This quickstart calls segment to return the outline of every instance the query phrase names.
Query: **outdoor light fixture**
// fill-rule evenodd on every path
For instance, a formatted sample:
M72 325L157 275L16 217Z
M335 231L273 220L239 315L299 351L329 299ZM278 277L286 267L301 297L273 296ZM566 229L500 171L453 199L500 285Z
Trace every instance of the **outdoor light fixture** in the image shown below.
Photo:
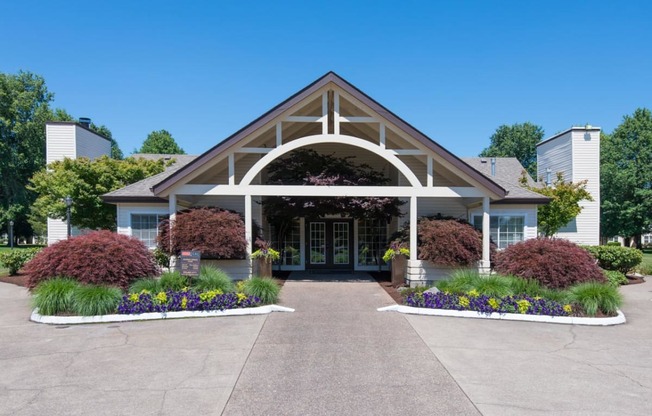
M14 222L15 221L11 220L9 222L9 240L10 246L13 250L14 245L13 236L13 232Z
M67 195L64 199L64 201L66 205L67 227L67 237L70 238L71 236L71 208L73 201L71 197Z
M546 185L549 186L550 186L552 182L551 181L551 168L547 168L546 171Z

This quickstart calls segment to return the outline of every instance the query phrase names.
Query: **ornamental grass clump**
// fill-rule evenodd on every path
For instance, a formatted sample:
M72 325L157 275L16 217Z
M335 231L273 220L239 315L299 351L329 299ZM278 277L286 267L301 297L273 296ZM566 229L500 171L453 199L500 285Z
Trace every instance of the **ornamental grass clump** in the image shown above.
M558 289L566 288L578 283L593 281L602 283L606 281L601 269L596 265L595 261L587 251L568 240L547 238L528 239L512 245L497 254L494 266L495 271L502 274L511 275L526 279L534 279L546 287Z
M29 275L28 286L33 288L42 281L56 277L67 277L86 284L101 284L115 286L126 289L137 278L153 276L158 275L159 269L150 251L140 240L108 231L102 230L60 241L45 248L34 257L24 268L24 272Z
M607 315L616 315L619 308L623 302L623 298L618 288L607 284L602 284L595 282L587 282L573 287L569 290L572 302L579 305L588 316L595 316L599 311Z
M215 290L219 290L223 293L235 291L235 286L232 280L227 273L220 269L210 266L202 266L198 277L192 279L192 283L191 285L193 289L199 292Z
M263 304L272 304L277 302L281 288L273 279L262 277L253 277L250 279L244 281L244 291L247 295L254 296L260 299Z
M118 305L122 299L123 293L119 288L106 286L90 285L78 285L73 292L72 297L73 312L78 315L87 316L111 314L116 312Z
M37 285L33 292L32 302L34 307L38 309L38 313L42 315L55 315L63 313L68 313L73 311L73 294L79 285L75 280L67 278L53 278L45 281Z
M188 278L177 271L173 272L167 272L162 274L159 280L159 290L168 291L180 291L188 286Z
M139 293L144 291L154 293L156 293L162 290L161 285L159 280L155 278L142 278L133 282L129 289L129 293Z

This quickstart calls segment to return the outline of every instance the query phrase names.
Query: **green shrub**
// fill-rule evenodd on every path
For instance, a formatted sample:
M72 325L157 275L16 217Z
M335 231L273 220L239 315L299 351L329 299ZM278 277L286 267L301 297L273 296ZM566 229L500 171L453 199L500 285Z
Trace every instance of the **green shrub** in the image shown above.
M571 302L581 306L588 316L595 316L598 311L608 315L615 315L618 308L623 304L623 299L618 288L608 284L603 284L595 282L589 282L575 285L569 290Z
M95 285L79 285L73 292L72 296L73 312L78 315L87 316L112 314L116 312L118 305L122 298L122 291L115 287Z
M622 285L629 283L625 274L619 271L615 270L604 270L604 273L610 284L616 287Z
M232 280L223 270L210 266L201 266L200 275L192 280L192 288L200 292L215 290L220 290L224 293L235 291L235 286Z
M157 293L162 290L160 280L153 278L142 278L133 282L129 289L129 293L140 293L143 291L147 291L151 293Z
M259 277L252 277L251 279L244 281L244 293L249 295L258 297L263 304L272 304L277 302L281 287L271 278Z
M179 291L188 286L188 279L179 272L175 271L176 272L167 272L162 274L159 280L160 290L165 291Z
M37 285L33 291L33 297L32 301L34 307L38 308L40 315L55 315L61 313L72 312L73 308L73 295L79 284L74 280L67 278L54 278L42 282Z
M637 249L628 247L608 245L604 246L582 246L598 261L598 265L605 270L616 270L622 273L626 273L641 263L643 259L643 253Z
M26 249L12 249L8 251L0 252L0 264L9 269L9 275L14 275L28 262L42 249L40 248L28 248Z
M171 259L170 255L161 249L157 247L152 252L152 253L157 264L162 267L169 269L170 267Z

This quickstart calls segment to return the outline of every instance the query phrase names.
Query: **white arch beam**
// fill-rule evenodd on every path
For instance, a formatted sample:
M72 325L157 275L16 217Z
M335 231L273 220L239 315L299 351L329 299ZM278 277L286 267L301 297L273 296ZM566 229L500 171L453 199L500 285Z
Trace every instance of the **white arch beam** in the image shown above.
M352 136L337 134L321 134L317 135L307 136L290 142L274 149L254 164L240 182L239 186L248 186L262 170L266 166L274 160L282 156L287 153L302 147L311 146L324 143L337 143L349 145L367 150L381 157L396 167L406 178L412 187L422 187L422 185L414 173L397 157L395 153L368 141Z

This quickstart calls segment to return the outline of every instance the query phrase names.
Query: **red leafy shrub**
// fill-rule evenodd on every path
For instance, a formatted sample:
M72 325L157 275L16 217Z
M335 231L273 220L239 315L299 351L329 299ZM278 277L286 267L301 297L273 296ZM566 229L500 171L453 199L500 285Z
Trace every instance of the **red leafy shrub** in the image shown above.
M160 248L167 253L178 255L181 250L199 250L202 254L202 258L219 259L245 259L247 244L245 237L245 224L240 214L215 207L203 207L185 210L176 214L176 218L172 225L172 235L170 235L170 225L168 220L160 222L158 243Z
M603 272L596 264L595 259L585 250L570 241L560 239L541 238L528 240L509 246L503 251L497 254L494 266L495 271L502 274L509 274L523 278L537 280L543 285L550 288L565 288L575 284L590 281L606 282Z
M134 238L104 230L60 241L44 249L24 267L24 272L29 275L28 287L33 288L41 281L56 277L68 277L83 283L102 284L117 286L124 288L128 287L130 283L139 278L155 276L159 270L151 253L142 242Z
M465 221L458 219L439 217L421 219L418 225L419 247L419 259L428 260L438 265L455 266L464 266L475 265L482 257L482 233ZM495 245L491 243L491 258L495 253Z

